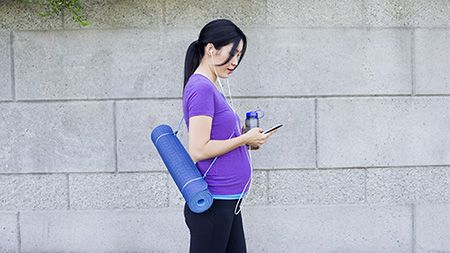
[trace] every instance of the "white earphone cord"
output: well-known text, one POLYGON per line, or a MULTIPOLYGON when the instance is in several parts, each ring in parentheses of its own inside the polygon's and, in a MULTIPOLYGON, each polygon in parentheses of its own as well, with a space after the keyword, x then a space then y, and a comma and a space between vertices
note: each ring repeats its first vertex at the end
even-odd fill
MULTIPOLYGON (((252 175, 253 173, 253 167, 252 162, 251 153, 249 150, 247 151, 250 167, 250 175, 249 179, 245 185, 243 189, 235 206, 234 214, 237 215, 241 212, 241 210, 244 205, 246 198, 247 197, 242 197, 248 185, 249 187, 247 192, 250 193, 252 175), (237 210, 237 209, 239 205, 239 210, 237 210)), ((217 79, 218 82, 225 97, 225 93, 223 89, 223 86, 217 73, 215 65, 213 53, 212 54, 213 66, 217 79)), ((233 111, 236 113, 233 103, 231 93, 231 91, 228 79, 226 79, 227 86, 229 94, 229 96, 231 104, 229 103, 233 111)), ((249 148, 251 151, 251 146, 249 148)))

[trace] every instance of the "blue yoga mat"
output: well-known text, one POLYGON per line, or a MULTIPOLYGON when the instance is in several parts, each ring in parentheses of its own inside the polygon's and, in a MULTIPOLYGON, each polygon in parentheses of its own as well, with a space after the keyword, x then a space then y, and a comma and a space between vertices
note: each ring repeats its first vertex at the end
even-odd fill
POLYGON ((200 213, 206 211, 212 204, 213 198, 208 189, 208 186, 188 153, 178 138, 174 133, 171 127, 167 125, 159 125, 153 129, 151 136, 152 142, 153 142, 169 172, 183 196, 191 210, 196 213, 200 213))

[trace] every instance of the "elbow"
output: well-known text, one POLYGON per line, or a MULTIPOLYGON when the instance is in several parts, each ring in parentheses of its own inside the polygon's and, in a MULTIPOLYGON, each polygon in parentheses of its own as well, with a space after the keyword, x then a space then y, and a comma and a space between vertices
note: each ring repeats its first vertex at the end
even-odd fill
POLYGON ((190 148, 189 153, 191 157, 195 164, 198 161, 207 159, 205 157, 205 153, 198 149, 191 149, 190 148))
POLYGON ((196 143, 198 144, 192 145, 195 143, 190 143, 192 144, 188 146, 189 152, 190 155, 193 161, 195 162, 208 159, 209 157, 209 153, 207 147, 207 143, 203 144, 196 143))

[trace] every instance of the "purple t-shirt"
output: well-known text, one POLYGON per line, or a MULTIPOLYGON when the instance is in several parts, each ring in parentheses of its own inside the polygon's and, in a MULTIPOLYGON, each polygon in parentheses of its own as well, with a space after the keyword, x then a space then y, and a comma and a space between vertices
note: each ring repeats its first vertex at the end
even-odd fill
MULTIPOLYGON (((192 74, 185 87, 183 98, 183 107, 184 119, 189 131, 189 118, 193 116, 202 115, 206 115, 212 117, 212 126, 210 136, 210 140, 225 140, 236 137, 241 135, 241 125, 239 116, 233 110, 226 100, 222 93, 219 92, 215 86, 206 76, 199 74, 192 74)), ((237 194, 241 193, 250 177, 251 169, 246 145, 242 145, 218 157, 205 178, 209 189, 212 194, 223 195, 237 194)), ((199 161, 195 164, 203 176, 204 174, 215 157, 199 161)))

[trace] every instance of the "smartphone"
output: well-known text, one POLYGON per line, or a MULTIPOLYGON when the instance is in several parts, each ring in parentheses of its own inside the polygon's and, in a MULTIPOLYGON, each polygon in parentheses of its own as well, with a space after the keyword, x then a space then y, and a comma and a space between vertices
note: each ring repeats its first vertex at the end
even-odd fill
POLYGON ((267 130, 262 133, 267 134, 283 126, 282 124, 278 124, 274 126, 267 130))

